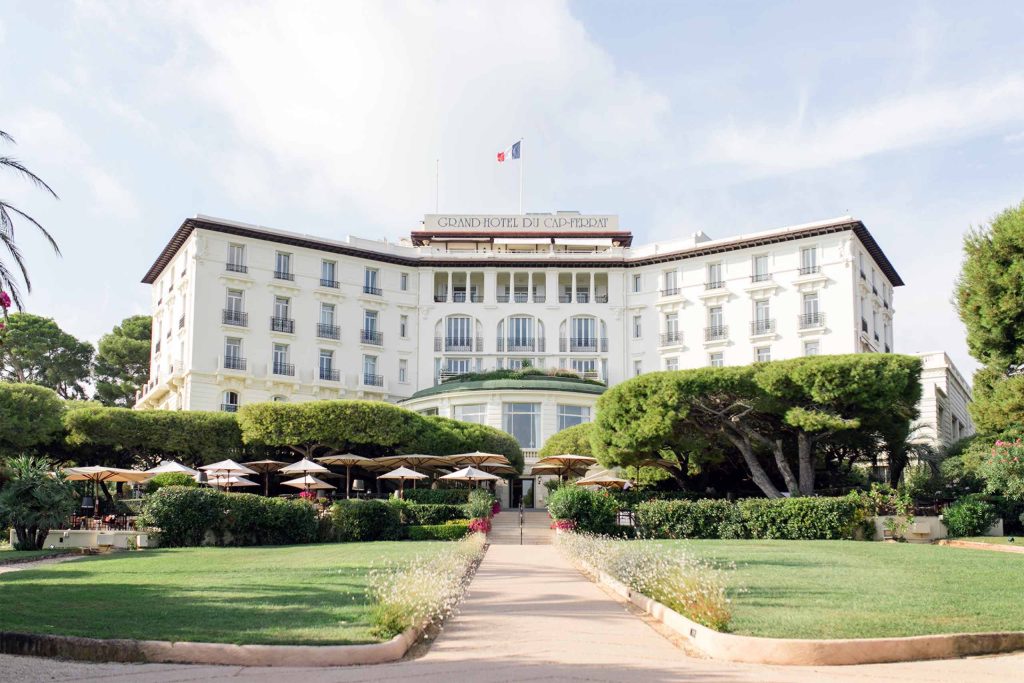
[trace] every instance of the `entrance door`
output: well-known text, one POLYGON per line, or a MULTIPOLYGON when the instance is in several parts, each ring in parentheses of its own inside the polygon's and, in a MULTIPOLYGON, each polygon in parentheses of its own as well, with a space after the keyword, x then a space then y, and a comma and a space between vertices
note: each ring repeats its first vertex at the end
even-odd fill
POLYGON ((512 509, 518 508, 521 502, 524 508, 530 509, 535 507, 535 480, 531 478, 526 479, 516 479, 511 482, 510 499, 512 509))

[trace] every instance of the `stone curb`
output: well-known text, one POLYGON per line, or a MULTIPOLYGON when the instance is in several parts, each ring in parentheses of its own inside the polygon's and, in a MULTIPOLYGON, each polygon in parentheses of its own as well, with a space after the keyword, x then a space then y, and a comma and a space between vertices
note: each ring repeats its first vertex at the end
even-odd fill
POLYGON ((118 639, 100 639, 58 635, 0 632, 0 652, 13 655, 24 655, 99 662, 136 662, 279 667, 325 667, 375 664, 395 661, 402 658, 422 633, 422 629, 412 628, 386 642, 377 644, 322 646, 255 645, 118 639))
POLYGON ((903 662, 1006 653, 1024 649, 1024 632, 1003 632, 929 635, 908 637, 853 639, 790 639, 744 636, 719 632, 694 622, 663 604, 631 590, 624 583, 582 562, 578 566, 584 574, 641 609, 712 659, 744 663, 787 665, 822 666, 903 662))
POLYGON ((985 550, 997 552, 1011 553, 1015 553, 1019 554, 1024 553, 1024 546, 1015 546, 956 540, 949 540, 944 539, 936 541, 936 544, 945 546, 963 548, 985 550))

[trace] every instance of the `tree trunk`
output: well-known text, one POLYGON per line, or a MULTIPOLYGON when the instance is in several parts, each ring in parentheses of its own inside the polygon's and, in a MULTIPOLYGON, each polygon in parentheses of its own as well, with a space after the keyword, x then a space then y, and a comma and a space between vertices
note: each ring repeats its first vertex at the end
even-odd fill
POLYGON ((725 433, 730 442, 739 450, 750 472, 754 482, 768 498, 781 498, 781 494, 775 486, 753 452, 749 439, 742 435, 736 433, 726 428, 725 433))
POLYGON ((813 495, 814 491, 814 468, 813 455, 815 440, 810 435, 803 431, 798 431, 797 434, 799 467, 799 489, 801 494, 807 496, 813 495))
POLYGON ((753 430, 746 429, 745 432, 756 440, 769 448, 772 452, 777 466, 785 482, 787 489, 791 496, 796 496, 800 495, 800 488, 797 479, 788 463, 786 459, 781 440, 777 439, 773 441, 753 430))

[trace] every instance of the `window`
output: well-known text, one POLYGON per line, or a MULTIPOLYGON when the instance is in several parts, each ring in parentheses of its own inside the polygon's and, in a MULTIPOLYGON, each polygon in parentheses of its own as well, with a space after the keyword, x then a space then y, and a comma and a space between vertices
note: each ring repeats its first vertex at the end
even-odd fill
POLYGON ((472 319, 464 316, 451 316, 446 319, 446 348, 472 350, 468 348, 472 345, 472 319))
POLYGON ((293 375, 294 371, 289 362, 289 347, 285 344, 273 344, 272 369, 273 374, 284 375, 293 375))
POLYGON ((665 329, 667 341, 671 342, 678 341, 679 335, 679 322, 678 313, 670 313, 665 315, 665 329))
POLYGON ((678 293, 677 271, 673 270, 664 272, 664 288, 663 295, 670 296, 678 293))
POLYGON ((585 376, 595 377, 597 373, 597 363, 596 359, 572 359, 571 364, 571 368, 573 371, 585 376))
POLYGON ((714 367, 724 367, 724 362, 723 353, 721 352, 710 353, 708 358, 709 366, 714 367))
POLYGON ((633 372, 634 376, 640 376, 642 373, 642 360, 634 360, 633 365, 633 372))
POLYGON ((236 244, 228 244, 227 266, 227 270, 235 272, 246 272, 247 270, 245 263, 245 249, 244 245, 236 244))
POLYGON ((509 350, 513 350, 513 347, 532 347, 533 341, 533 318, 516 316, 509 318, 508 323, 509 335, 508 342, 509 350))
POLYGON ((754 321, 752 327, 752 334, 764 334, 772 331, 773 327, 771 317, 769 300, 765 299, 761 299, 754 302, 754 321))
POLYGON ((400 273, 400 291, 408 291, 408 273, 400 273))
POLYGON ((405 359, 399 359, 398 374, 398 381, 401 383, 408 383, 408 361, 405 359))
POLYGON ((222 396, 221 410, 227 412, 237 412, 239 404, 239 397, 237 392, 233 391, 225 391, 222 396))
POLYGON ((752 268, 752 282, 760 282, 771 279, 768 270, 768 255, 758 255, 753 257, 752 268))
POLYGON ((320 324, 326 326, 334 326, 335 322, 335 304, 325 303, 320 303, 320 324))
POLYGON ((815 247, 806 247, 800 249, 800 274, 803 275, 817 273, 819 269, 817 263, 817 251, 815 247))
POLYGON ((634 274, 632 281, 632 289, 633 293, 640 293, 642 290, 642 276, 639 274, 634 274))
POLYGON ((337 374, 334 370, 333 365, 334 352, 330 350, 321 349, 319 353, 319 375, 321 380, 338 380, 337 374))
POLYGON ((708 309, 708 331, 707 338, 710 340, 719 339, 725 336, 723 308, 720 306, 714 306, 708 309))
POLYGON ((372 268, 365 268, 364 273, 364 293, 379 295, 382 293, 379 285, 379 270, 372 268))
POLYGON ((673 371, 678 370, 679 363, 677 357, 671 357, 665 359, 665 369, 668 371, 673 371))
POLYGON ((757 347, 755 350, 757 362, 766 362, 771 360, 770 347, 757 347))
POLYGON ((803 315, 808 323, 816 323, 819 312, 819 300, 817 292, 810 292, 803 295, 802 303, 803 315))
POLYGON ((321 286, 336 288, 340 285, 337 280, 337 263, 334 261, 322 260, 321 265, 321 271, 320 282, 321 286))
POLYGON ((534 403, 505 403, 503 407, 503 418, 504 430, 513 436, 522 448, 534 449, 538 447, 538 427, 540 411, 540 404, 534 403))
POLYGON ((642 335, 642 315, 634 315, 633 318, 632 332, 633 338, 640 338, 642 335))
POLYGON ((486 415, 486 404, 479 404, 456 405, 454 408, 454 419, 479 424, 484 424, 486 415))
POLYGON ((227 289, 226 310, 236 313, 241 313, 243 309, 243 290, 227 289))
POLYGON ((557 406, 558 428, 559 432, 564 429, 591 421, 591 408, 587 406, 563 405, 561 404, 557 406))
POLYGON ((224 368, 230 369, 245 370, 245 361, 242 357, 242 339, 229 337, 225 339, 224 354, 224 368))
POLYGON ((408 338, 408 315, 403 314, 400 317, 399 333, 401 338, 408 338))
POLYGON ((281 297, 277 296, 274 301, 274 317, 278 319, 288 319, 290 310, 290 300, 286 297, 281 297))
POLYGON ((596 337, 595 331, 596 327, 594 318, 586 317, 575 317, 570 320, 571 328, 571 336, 578 344, 586 346, 592 346, 596 337))
POLYGON ((292 280, 294 277, 291 270, 291 254, 283 252, 276 252, 275 261, 275 269, 274 278, 292 280))
POLYGON ((809 341, 804 343, 804 356, 815 356, 819 355, 820 349, 819 342, 815 341, 809 341))
POLYGON ((420 414, 424 416, 438 416, 438 408, 427 408, 417 411, 420 414))
POLYGON ((723 287, 724 285, 722 273, 722 263, 713 263, 707 265, 707 270, 706 289, 714 289, 723 287))
POLYGON ((378 365, 376 356, 364 355, 362 364, 363 376, 363 384, 371 386, 383 386, 382 378, 377 373, 378 365))
POLYGON ((368 332, 374 332, 377 330, 378 318, 378 311, 364 310, 364 329, 368 332))

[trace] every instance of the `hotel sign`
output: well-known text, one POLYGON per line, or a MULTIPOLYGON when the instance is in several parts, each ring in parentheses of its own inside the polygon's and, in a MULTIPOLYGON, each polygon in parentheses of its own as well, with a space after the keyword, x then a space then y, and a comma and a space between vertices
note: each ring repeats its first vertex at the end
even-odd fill
POLYGON ((587 215, 559 213, 553 214, 501 215, 429 214, 424 217, 424 230, 431 231, 547 231, 554 230, 577 231, 618 231, 618 215, 587 215))

